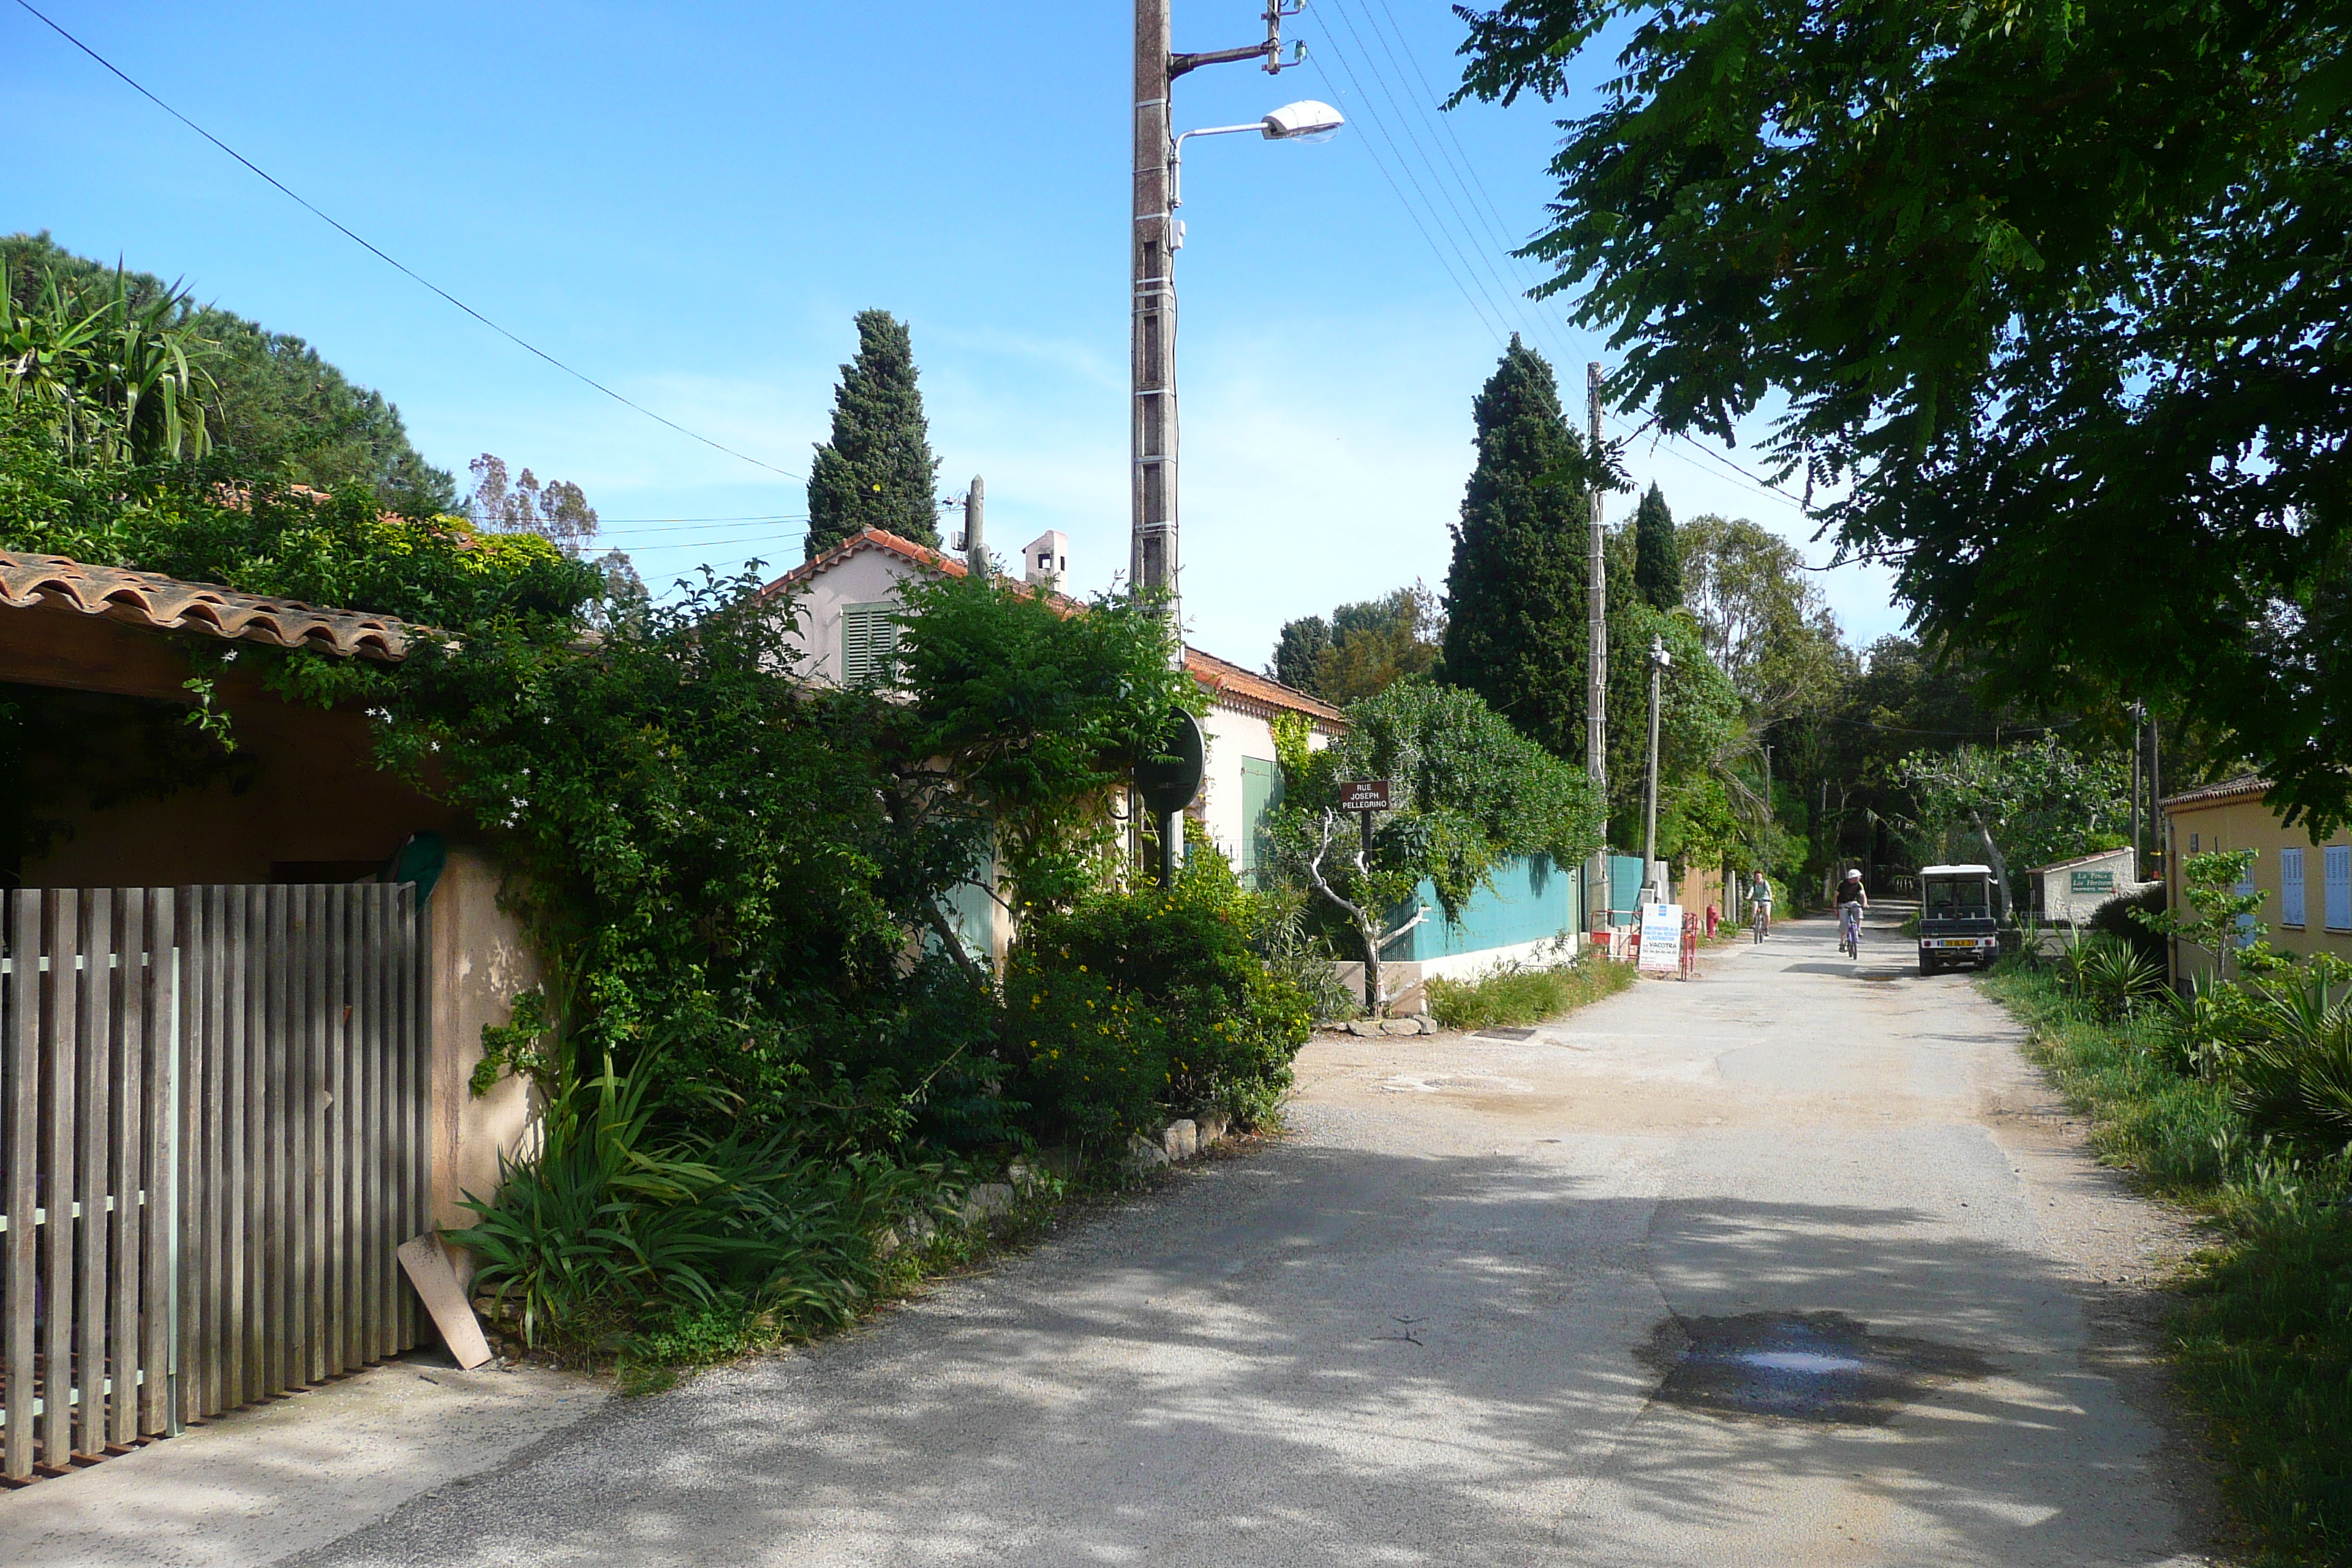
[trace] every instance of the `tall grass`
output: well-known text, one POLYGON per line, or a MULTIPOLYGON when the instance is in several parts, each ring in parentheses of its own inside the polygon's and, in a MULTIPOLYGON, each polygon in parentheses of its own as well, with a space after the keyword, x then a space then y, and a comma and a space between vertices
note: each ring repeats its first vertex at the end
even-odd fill
POLYGON ((2298 1155, 2257 1131, 2231 1079, 2182 1072, 2179 1026, 2158 1012, 2105 1020, 2047 972, 2012 963, 1993 973, 1987 989, 2029 1026, 2032 1051, 2067 1098, 2092 1117, 2091 1143, 2102 1159, 2137 1172, 2147 1188, 2200 1210, 2214 1242, 2193 1261, 2168 1342, 2186 1398, 2209 1420, 2227 1497, 2251 1535, 2258 1562, 2281 1565, 2352 1562, 2352 1222, 2344 1155, 2298 1155))
POLYGON ((1633 981, 1633 967, 1587 953, 1570 963, 1549 965, 1506 963, 1473 981, 1431 980, 1427 988, 1430 1012, 1443 1028, 1460 1030, 1541 1023, 1623 989, 1633 981))

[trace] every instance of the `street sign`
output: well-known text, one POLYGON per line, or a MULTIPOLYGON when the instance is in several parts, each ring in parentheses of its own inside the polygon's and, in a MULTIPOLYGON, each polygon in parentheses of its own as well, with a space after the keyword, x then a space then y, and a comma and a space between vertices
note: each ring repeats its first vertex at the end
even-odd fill
POLYGON ((1360 780, 1344 782, 1339 784, 1339 808, 1344 811, 1362 813, 1391 810, 1391 780, 1360 780))
POLYGON ((1148 807, 1163 815, 1183 811, 1198 793, 1203 777, 1205 754, 1204 738, 1195 719, 1180 710, 1172 712, 1157 752, 1138 758, 1134 770, 1135 787, 1148 807))

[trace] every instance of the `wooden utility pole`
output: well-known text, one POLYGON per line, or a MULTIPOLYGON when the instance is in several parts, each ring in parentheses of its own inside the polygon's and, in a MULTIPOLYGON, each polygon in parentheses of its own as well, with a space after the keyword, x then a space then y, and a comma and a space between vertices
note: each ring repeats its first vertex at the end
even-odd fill
MULTIPOLYGON (((1612 898, 1606 837, 1607 794, 1606 714, 1607 643, 1605 548, 1602 493, 1596 475, 1589 503, 1588 605, 1589 625, 1586 770, 1602 802, 1604 843, 1588 864, 1587 889, 1597 890, 1601 909, 1606 910, 1612 898)), ((1600 449, 1601 416, 1601 367, 1598 362, 1588 363, 1589 455, 1597 460, 1600 449)), ((1586 926, 1591 929, 1589 895, 1586 926)))
MULTIPOLYGON (((1588 589, 1589 648, 1588 675, 1587 772, 1597 787, 1606 790, 1606 702, 1608 654, 1603 491, 1596 474, 1590 499, 1588 589)), ((1601 448, 1601 365, 1597 362, 1588 363, 1589 455, 1597 464, 1601 448)))
POLYGON ((971 572, 984 575, 990 569, 983 539, 985 498, 983 479, 976 474, 971 480, 965 504, 965 552, 967 563, 971 572))
POLYGON ((1171 0, 1135 0, 1131 253, 1132 300, 1131 555, 1129 579, 1138 594, 1166 594, 1169 617, 1181 625, 1177 601, 1179 588, 1177 449, 1178 425, 1174 373, 1176 303, 1172 275, 1174 226, 1171 205, 1171 0))

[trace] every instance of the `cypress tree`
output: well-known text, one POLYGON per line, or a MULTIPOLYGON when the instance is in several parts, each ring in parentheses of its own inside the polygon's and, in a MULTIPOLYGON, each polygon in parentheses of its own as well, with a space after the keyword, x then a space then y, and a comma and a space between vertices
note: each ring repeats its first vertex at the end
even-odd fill
POLYGON ((1320 662, 1332 645, 1330 626, 1318 615, 1286 622, 1281 629, 1271 672, 1275 679, 1298 690, 1315 692, 1318 679, 1320 662))
POLYGON ((829 441, 818 446, 808 486, 809 522, 805 553, 809 559, 871 525, 931 547, 940 544, 936 524, 938 461, 930 451, 908 328, 882 310, 867 310, 856 316, 860 344, 854 363, 842 366, 829 441))
POLYGON ((1683 568, 1673 520, 1659 487, 1654 483, 1639 504, 1634 521, 1634 584, 1643 599, 1657 610, 1669 611, 1682 606, 1684 593, 1683 568))
POLYGON ((1475 692, 1524 734, 1564 760, 1582 762, 1588 632, 1586 581, 1591 470, 1584 443, 1564 420, 1552 368, 1516 337, 1473 405, 1477 460, 1466 488, 1446 584, 1442 679, 1475 692))

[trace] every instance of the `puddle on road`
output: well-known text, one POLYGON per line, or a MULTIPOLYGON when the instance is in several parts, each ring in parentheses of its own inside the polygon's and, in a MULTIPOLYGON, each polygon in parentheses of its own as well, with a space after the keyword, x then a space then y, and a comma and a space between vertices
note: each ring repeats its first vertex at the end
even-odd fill
POLYGON ((1802 1314, 1756 1313, 1727 1318, 1668 1318, 1638 1354, 1664 1379, 1655 1397, 1664 1402, 1723 1416, 1759 1417, 1852 1425, 1880 1425, 1930 1389, 1986 1375, 1989 1364, 1976 1352, 1929 1342, 1873 1335, 1865 1323, 1838 1312, 1802 1314))

